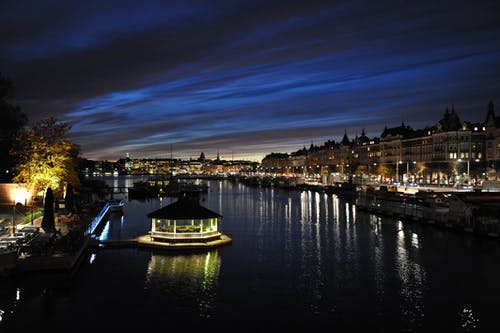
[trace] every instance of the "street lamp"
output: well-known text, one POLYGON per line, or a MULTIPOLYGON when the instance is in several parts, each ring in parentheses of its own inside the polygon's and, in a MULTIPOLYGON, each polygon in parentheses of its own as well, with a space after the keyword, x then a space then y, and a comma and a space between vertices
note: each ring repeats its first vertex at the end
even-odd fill
MULTIPOLYGON (((467 178, 469 178, 470 168, 470 161, 471 160, 467 159, 467 178)), ((459 159, 456 161, 461 162, 462 162, 462 159, 459 159)))
POLYGON ((9 233, 11 236, 14 235, 16 228, 15 218, 16 210, 15 211, 16 203, 14 199, 13 202, 13 208, 12 223, 10 233, 9 233))
POLYGON ((9 196, 13 203, 13 207, 12 224, 10 234, 14 234, 16 226, 15 220, 16 210, 16 205, 18 202, 21 206, 23 201, 24 202, 26 207, 27 202, 27 198, 32 194, 30 192, 25 186, 17 184, 9 189, 9 196))
POLYGON ((396 162, 396 182, 399 183, 399 164, 403 163, 401 162, 403 161, 400 161, 396 162))

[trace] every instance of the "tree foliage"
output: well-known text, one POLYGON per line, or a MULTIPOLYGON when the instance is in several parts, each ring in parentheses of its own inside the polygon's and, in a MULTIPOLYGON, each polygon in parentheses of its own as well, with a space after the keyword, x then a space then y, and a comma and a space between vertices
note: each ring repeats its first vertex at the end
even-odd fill
POLYGON ((358 164, 356 168, 354 173, 355 175, 359 175, 366 174, 367 173, 367 169, 368 169, 366 165, 362 164, 358 164))
POLYGON ((22 112, 19 107, 11 104, 10 101, 13 95, 14 87, 11 80, 4 76, 0 72, 0 113, 2 117, 2 121, 0 121, 0 180, 5 181, 10 181, 11 177, 10 171, 16 162, 13 157, 9 156, 9 152, 12 148, 16 137, 23 128, 28 122, 27 116, 22 112))
POLYGON ((38 121, 32 128, 18 136, 17 141, 17 146, 13 148, 12 154, 16 156, 19 162, 15 168, 16 175, 13 180, 18 183, 25 183, 37 193, 49 187, 56 193, 60 194, 64 191, 64 187, 69 183, 74 186, 79 184, 77 161, 79 152, 78 146, 68 139, 67 135, 71 127, 68 123, 58 121, 52 117, 38 121))
POLYGON ((376 172, 384 177, 391 177, 393 174, 393 172, 391 168, 385 165, 379 165, 378 168, 378 172, 376 172))

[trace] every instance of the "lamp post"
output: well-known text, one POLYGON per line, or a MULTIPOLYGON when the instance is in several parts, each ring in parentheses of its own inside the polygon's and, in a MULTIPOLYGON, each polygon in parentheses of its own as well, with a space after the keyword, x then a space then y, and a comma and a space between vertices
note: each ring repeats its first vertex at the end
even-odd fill
POLYGON ((396 183, 400 182, 399 181, 399 164, 400 163, 396 162, 396 183))
POLYGON ((30 211, 31 217, 31 225, 33 225, 34 215, 34 199, 32 195, 31 197, 30 211))
POLYGON ((408 183, 409 175, 409 163, 407 160, 406 165, 406 175, 407 181, 408 183))
POLYGON ((10 234, 11 236, 14 235, 16 227, 15 218, 15 213, 16 213, 15 209, 16 203, 14 199, 13 202, 13 207, 12 224, 10 234))
POLYGON ((416 183, 416 170, 415 172, 416 168, 416 163, 418 162, 414 161, 411 163, 413 163, 412 178, 412 182, 415 183, 416 183))
MULTIPOLYGON (((469 178, 470 168, 470 161, 471 160, 467 159, 467 171, 466 175, 467 173, 467 178, 469 178)), ((462 162, 462 159, 459 159, 456 161, 461 162, 462 162)))
MULTIPOLYGON (((480 166, 481 165, 477 164, 473 167, 476 170, 474 171, 473 172, 473 176, 476 182, 477 180, 478 171, 480 167, 480 166)), ((477 163, 479 163, 481 160, 478 158, 476 158, 475 161, 477 163)))
POLYGON ((397 161, 396 164, 396 182, 399 183, 399 164, 403 163, 401 162, 403 161, 397 161))

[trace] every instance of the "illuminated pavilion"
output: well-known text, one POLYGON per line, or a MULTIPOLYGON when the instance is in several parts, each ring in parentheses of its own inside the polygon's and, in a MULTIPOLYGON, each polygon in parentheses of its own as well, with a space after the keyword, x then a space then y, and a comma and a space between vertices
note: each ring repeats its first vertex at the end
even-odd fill
POLYGON ((184 192, 177 201, 146 215, 151 219, 151 229, 150 233, 151 241, 155 242, 178 243, 206 243, 220 240, 222 235, 218 229, 222 216, 200 205, 199 200, 198 193, 192 192, 184 192))

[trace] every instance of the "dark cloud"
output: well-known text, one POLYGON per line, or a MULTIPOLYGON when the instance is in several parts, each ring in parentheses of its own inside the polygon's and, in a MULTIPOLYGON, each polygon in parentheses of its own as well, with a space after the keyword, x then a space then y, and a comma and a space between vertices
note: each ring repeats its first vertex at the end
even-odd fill
POLYGON ((229 150, 237 157, 259 158, 272 151, 293 151, 313 141, 340 140, 346 130, 351 137, 365 128, 369 136, 379 136, 385 125, 393 126, 404 122, 417 129, 437 122, 447 104, 454 104, 462 120, 483 121, 488 100, 500 101, 500 23, 496 1, 428 1, 413 3, 402 1, 153 1, 6 1, 0 3, 0 70, 13 80, 17 89, 17 102, 33 121, 52 115, 72 124, 71 136, 81 147, 84 156, 97 159, 116 159, 128 153, 139 158, 163 155, 173 145, 178 156, 229 150))

